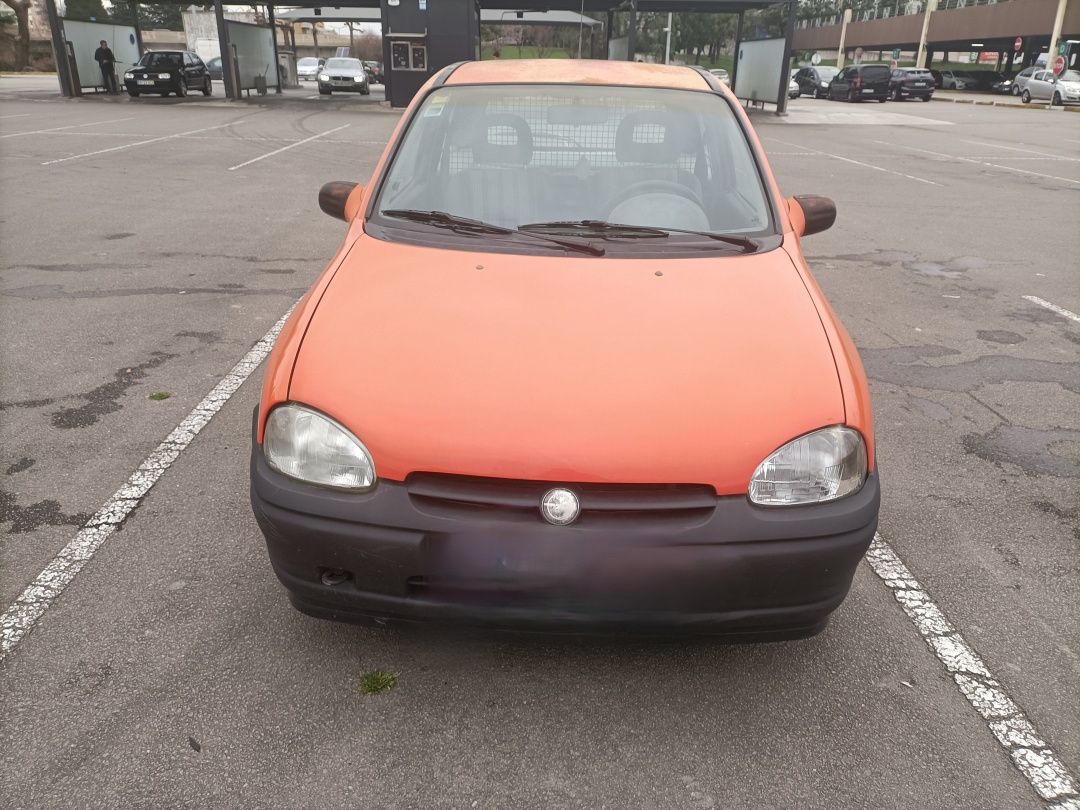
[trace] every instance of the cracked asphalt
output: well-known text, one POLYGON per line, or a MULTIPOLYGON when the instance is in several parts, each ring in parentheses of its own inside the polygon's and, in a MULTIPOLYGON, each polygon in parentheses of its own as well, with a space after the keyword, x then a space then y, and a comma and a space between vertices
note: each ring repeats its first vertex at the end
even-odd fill
MULTIPOLYGON (((248 432, 261 376, 257 370, 196 438, 0 667, 0 801, 4 807, 443 807, 720 808, 802 807, 1019 808, 1040 806, 1040 799, 923 641, 884 583, 863 564, 847 600, 823 635, 800 642, 760 645, 534 638, 412 630, 379 631, 320 622, 292 611, 271 571, 247 501, 248 432), (359 676, 375 667, 398 674, 396 687, 381 696, 360 695, 359 676)), ((848 105, 799 99, 787 120, 755 114, 756 127, 785 194, 827 194, 839 205, 836 226, 803 242, 814 273, 859 347, 872 382, 883 493, 880 532, 1074 775, 1080 768, 1080 325, 1022 298, 1030 295, 1080 313, 1080 115, 947 104, 848 105)), ((314 280, 338 245, 342 225, 318 212, 315 192, 328 179, 366 180, 398 116, 334 103, 144 105, 101 99, 65 103, 2 81, 0 95, 0 593, 7 606, 314 280), (347 128, 234 171, 227 168, 345 123, 347 128), (142 146, 127 145, 192 129, 200 132, 142 146)))

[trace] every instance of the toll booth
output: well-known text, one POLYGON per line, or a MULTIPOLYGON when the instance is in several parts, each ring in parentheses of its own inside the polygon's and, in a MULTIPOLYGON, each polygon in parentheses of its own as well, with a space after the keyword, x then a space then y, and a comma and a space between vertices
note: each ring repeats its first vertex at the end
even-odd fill
POLYGON ((477 6, 472 0, 421 0, 382 0, 383 60, 388 99, 393 107, 405 107, 431 75, 449 64, 478 58, 479 40, 479 22, 477 6))

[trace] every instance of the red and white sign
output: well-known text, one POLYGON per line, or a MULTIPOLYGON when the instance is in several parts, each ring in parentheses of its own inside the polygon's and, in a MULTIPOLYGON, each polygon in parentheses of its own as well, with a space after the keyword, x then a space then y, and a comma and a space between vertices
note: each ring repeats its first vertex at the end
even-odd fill
POLYGON ((1059 75, 1064 72, 1066 65, 1065 56, 1059 55, 1054 58, 1052 65, 1052 70, 1055 75, 1059 75))
POLYGON ((1017 37, 1014 43, 1014 51, 1018 52, 1022 50, 1023 44, 1023 37, 1017 37))

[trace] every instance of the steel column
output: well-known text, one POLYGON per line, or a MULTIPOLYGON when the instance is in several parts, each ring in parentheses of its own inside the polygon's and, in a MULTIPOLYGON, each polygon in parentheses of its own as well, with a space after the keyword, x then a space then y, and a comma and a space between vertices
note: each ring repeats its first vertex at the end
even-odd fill
POLYGON ((277 73, 276 94, 282 94, 281 80, 281 76, 277 38, 277 32, 274 13, 274 6, 270 3, 267 7, 267 16, 272 35, 275 69, 277 73))
POLYGON ((214 4, 219 44, 219 48, 222 64, 223 81, 226 97, 233 99, 240 99, 240 94, 236 80, 235 59, 229 41, 222 0, 214 0, 214 4))

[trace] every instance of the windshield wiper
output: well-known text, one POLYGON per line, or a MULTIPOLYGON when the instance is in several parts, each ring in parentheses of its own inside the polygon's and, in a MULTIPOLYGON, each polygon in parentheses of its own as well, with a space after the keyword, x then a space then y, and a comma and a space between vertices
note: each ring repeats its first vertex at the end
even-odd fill
POLYGON ((598 220, 580 220, 578 221, 557 221, 522 225, 519 230, 531 232, 566 231, 573 233, 590 233, 598 235, 602 238, 666 238, 672 233, 680 233, 704 237, 740 248, 746 253, 755 252, 761 245, 752 238, 734 235, 674 228, 628 225, 598 220))
POLYGON ((386 216, 446 228, 455 232, 468 235, 522 235, 556 244, 567 249, 595 256, 605 256, 604 248, 572 238, 563 238, 517 229, 513 229, 440 211, 428 211, 412 209, 390 209, 379 212, 386 216))

